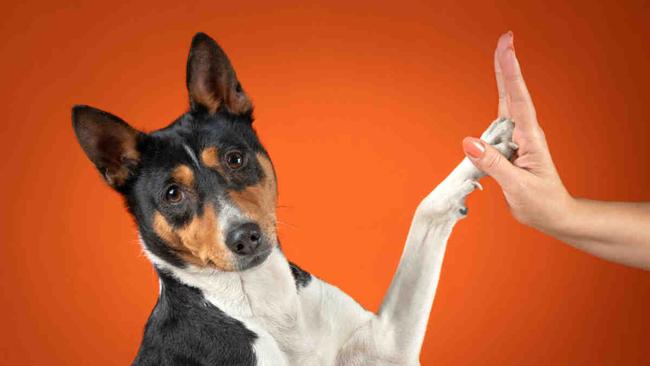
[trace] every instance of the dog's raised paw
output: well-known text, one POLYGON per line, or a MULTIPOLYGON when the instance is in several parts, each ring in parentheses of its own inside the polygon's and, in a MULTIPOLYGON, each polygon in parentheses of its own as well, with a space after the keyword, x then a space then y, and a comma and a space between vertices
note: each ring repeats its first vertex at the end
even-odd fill
MULTIPOLYGON (((418 211, 421 215, 429 220, 440 218, 448 219, 451 217, 457 220, 466 217, 469 211, 465 205, 465 198, 476 189, 482 190, 483 188, 478 181, 484 174, 470 162, 466 161, 456 169, 419 204, 418 211)), ((514 122, 506 118, 497 118, 482 135, 481 139, 491 145, 510 160, 518 146, 512 140, 514 122)))
POLYGON ((510 159, 518 147, 512 140, 512 136, 514 129, 514 121, 504 117, 500 117, 495 120, 481 136, 482 140, 493 146, 507 158, 510 159))

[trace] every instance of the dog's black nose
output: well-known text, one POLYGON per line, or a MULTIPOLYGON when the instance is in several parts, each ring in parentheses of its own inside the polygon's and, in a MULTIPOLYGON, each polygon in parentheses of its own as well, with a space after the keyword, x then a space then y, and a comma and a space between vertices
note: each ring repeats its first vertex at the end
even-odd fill
POLYGON ((226 245, 235 253, 241 255, 248 255, 256 253, 262 239, 260 229, 258 225, 254 223, 245 223, 236 227, 229 232, 226 239, 226 245))

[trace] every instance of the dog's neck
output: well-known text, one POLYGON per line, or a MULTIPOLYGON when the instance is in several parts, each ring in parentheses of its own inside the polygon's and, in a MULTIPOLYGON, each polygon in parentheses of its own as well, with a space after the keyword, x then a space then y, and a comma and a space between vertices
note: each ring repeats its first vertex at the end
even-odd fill
MULTIPOLYGON (((145 249, 145 253, 159 271, 164 271, 172 276, 182 284, 199 289, 203 294, 206 300, 227 314, 232 316, 246 318, 258 317, 265 318, 278 315, 278 311, 293 313, 297 310, 297 292, 292 274, 288 263, 280 249, 276 247, 265 261, 256 267, 241 272, 225 272, 214 269, 202 268, 192 265, 182 268, 171 265, 145 249)), ((161 293, 165 291, 163 282, 161 280, 161 293)))

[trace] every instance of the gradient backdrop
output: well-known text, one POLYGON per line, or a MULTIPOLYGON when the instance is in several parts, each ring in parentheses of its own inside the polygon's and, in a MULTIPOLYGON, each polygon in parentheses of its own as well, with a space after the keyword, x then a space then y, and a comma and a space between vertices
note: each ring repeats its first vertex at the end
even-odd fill
MULTIPOLYGON (((337 285, 368 308, 376 311, 398 262, 415 205, 462 159, 461 140, 467 135, 479 135, 495 116, 497 99, 492 70, 493 50, 500 32, 513 29, 518 55, 561 175, 572 194, 599 199, 650 200, 650 91, 649 57, 650 9, 647 1, 603 5, 596 1, 572 4, 545 1, 462 4, 346 2, 307 5, 300 1, 284 4, 224 2, 163 1, 138 4, 30 1, 2 7, 0 75, 2 96, 0 298, 1 328, 0 363, 7 365, 125 365, 134 358, 146 320, 159 292, 156 275, 140 251, 134 226, 116 194, 104 185, 73 137, 69 107, 78 102, 105 109, 146 130, 160 128, 186 110, 185 65, 191 35, 200 30, 211 34, 227 50, 243 83, 256 104, 256 127, 274 160, 280 183, 280 234, 287 256, 314 274, 337 285)), ((641 365, 650 363, 650 273, 604 262, 577 251, 513 221, 495 182, 486 180, 485 189, 469 198, 470 215, 452 233, 422 355, 423 365, 550 365, 641 365)))

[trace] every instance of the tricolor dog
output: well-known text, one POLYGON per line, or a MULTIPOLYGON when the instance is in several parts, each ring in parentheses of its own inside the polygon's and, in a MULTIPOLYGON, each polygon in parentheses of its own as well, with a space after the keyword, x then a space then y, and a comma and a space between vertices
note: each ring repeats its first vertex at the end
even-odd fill
MULTIPOLYGON (((311 275, 287 260, 279 246, 276 230, 277 181, 272 162, 253 129, 252 105, 224 51, 207 35, 199 33, 192 40, 186 71, 186 81, 190 102, 189 111, 164 128, 150 133, 141 132, 114 115, 88 106, 74 106, 72 113, 73 126, 80 145, 106 182, 122 196, 137 225, 144 251, 160 277, 160 295, 147 323, 134 365, 417 365, 430 311, 438 281, 447 240, 456 222, 466 215, 465 197, 477 187, 480 172, 466 159, 420 203, 415 212, 399 266, 378 313, 367 311, 339 289, 311 275)), ((512 153, 512 122, 500 118, 481 137, 507 155, 512 153)))

